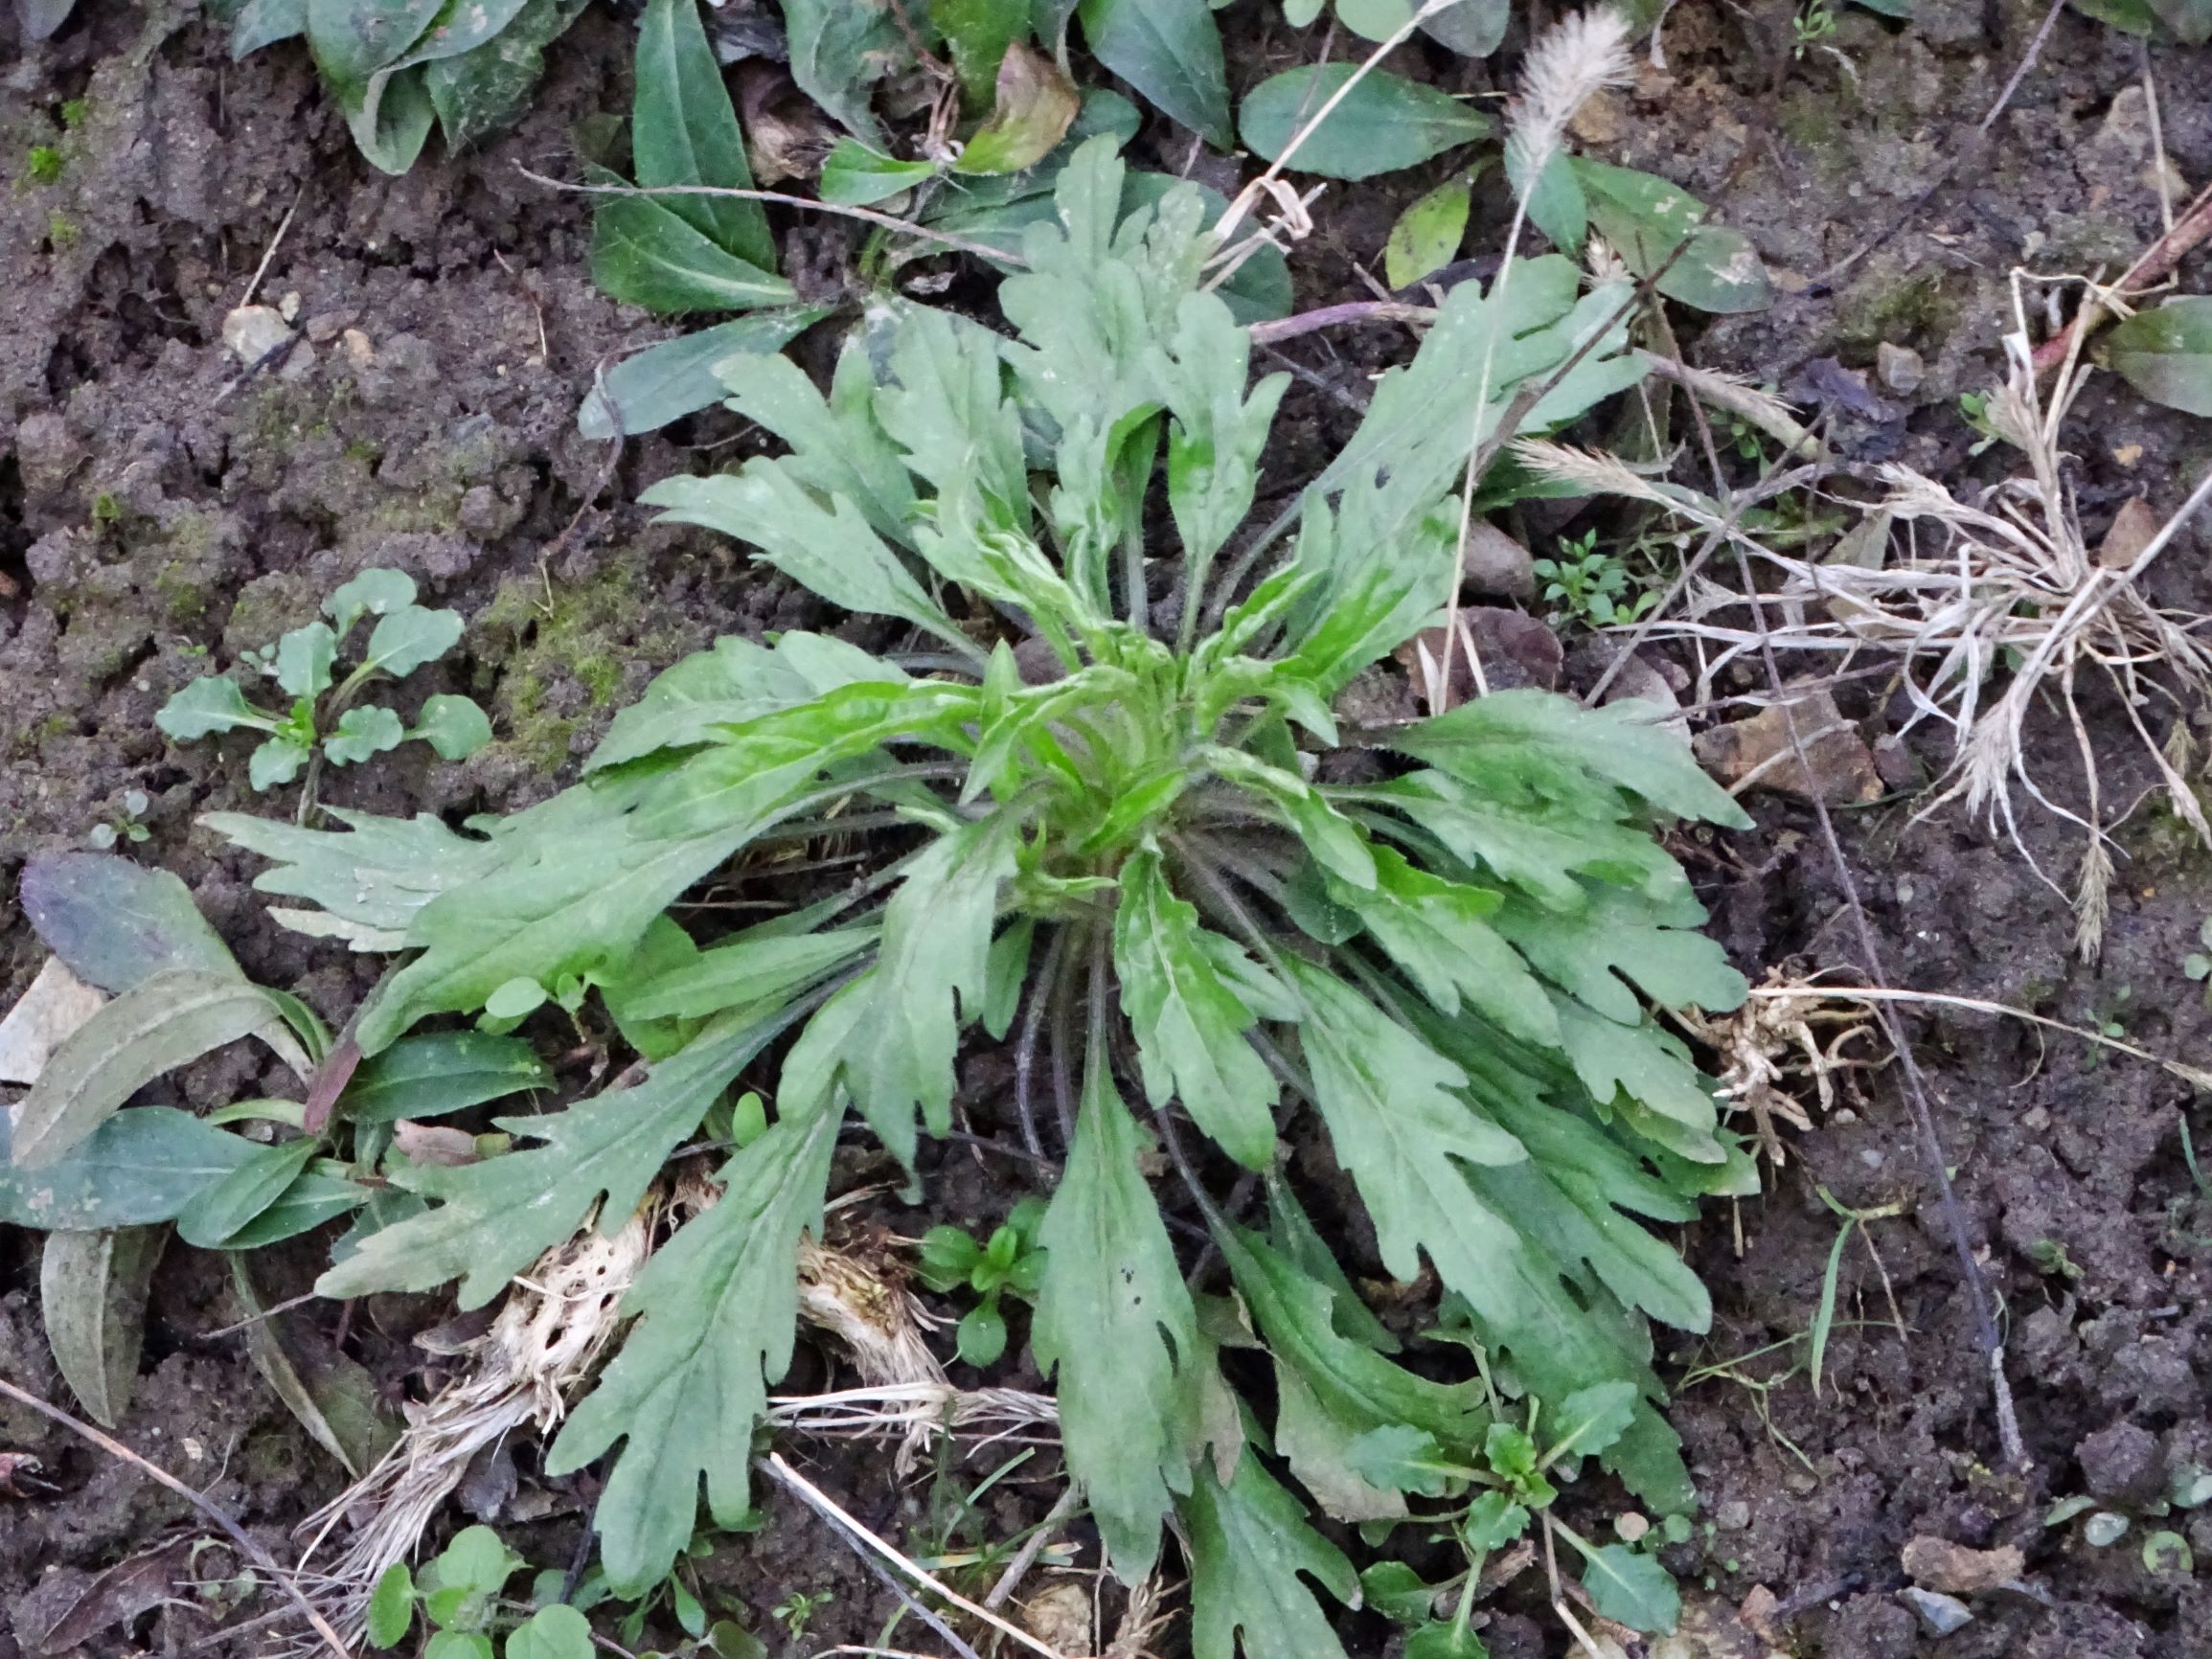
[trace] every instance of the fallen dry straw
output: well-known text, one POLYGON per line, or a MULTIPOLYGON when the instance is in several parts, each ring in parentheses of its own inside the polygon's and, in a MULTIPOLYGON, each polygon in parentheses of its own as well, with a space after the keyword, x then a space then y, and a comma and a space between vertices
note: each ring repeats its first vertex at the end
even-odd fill
POLYGON ((2161 526, 2089 546, 2063 473, 2062 426, 2090 370, 2069 360, 2045 398, 2032 366, 2021 274, 2015 274, 2016 331, 2006 339, 2010 374, 1987 405, 1990 424, 2024 460, 2024 472, 1971 498, 1902 465, 1879 468, 1886 492, 1864 510, 1865 522, 1818 560, 1777 552, 1730 523, 1718 503, 1695 490, 1643 476, 1611 458, 1533 442, 1519 446, 1523 460, 1556 481, 1645 502, 1734 541, 1758 572, 1756 592, 1699 578, 1687 583, 1680 613, 1649 625, 1689 644, 1699 656, 1698 702, 1712 700, 1718 676, 1741 660, 1771 648, 1836 658, 1838 670, 1865 652, 1896 657, 1914 715, 1951 728, 1952 764, 1923 815, 1955 798, 2002 828, 2041 875, 2021 835, 2016 802, 2022 795, 2086 831, 2086 847, 2070 886, 2080 949, 2093 956, 2102 931, 2112 856, 2100 758, 2078 700, 2084 677, 2102 675, 2154 768, 2173 812, 2211 847, 2212 832, 2178 755, 2154 738, 2144 713, 2160 698, 2182 712, 2202 707, 2212 693, 2212 652, 2196 631, 2203 619, 2161 610, 2143 593, 2141 578, 2212 494, 2212 473, 2161 526), (2029 718, 2039 704, 2056 707, 2069 729, 2083 777, 2077 806, 2062 802, 2030 761, 2029 718), (2008 677, 1993 700, 1987 692, 2001 669, 2008 677))

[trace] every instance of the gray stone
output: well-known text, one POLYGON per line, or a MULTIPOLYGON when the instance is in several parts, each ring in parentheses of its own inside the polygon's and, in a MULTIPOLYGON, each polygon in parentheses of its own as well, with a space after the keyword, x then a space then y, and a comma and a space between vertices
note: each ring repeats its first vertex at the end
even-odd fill
POLYGON ((1899 1599, 1916 1614, 1927 1632, 1933 1637, 1947 1636, 1973 1621, 1973 1615, 1965 1603, 1952 1596, 1914 1586, 1897 1592, 1899 1599))

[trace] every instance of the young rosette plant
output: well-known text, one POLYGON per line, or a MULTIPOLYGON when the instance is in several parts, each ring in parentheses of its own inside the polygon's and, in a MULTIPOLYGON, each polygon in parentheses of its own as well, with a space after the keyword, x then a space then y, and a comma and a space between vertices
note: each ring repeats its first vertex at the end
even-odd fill
POLYGON ((465 760, 490 739, 491 729, 483 709, 467 696, 438 693, 425 699, 416 725, 408 727, 391 708, 355 700, 377 678, 400 679, 443 656, 460 640, 465 625, 456 611, 419 606, 414 580, 398 571, 370 568, 333 591, 322 606, 326 617, 285 633, 276 644, 246 654, 246 661, 291 699, 285 713, 271 713, 251 702, 233 678, 202 675, 172 695, 155 716, 156 727, 174 741, 191 741, 239 728, 268 734, 248 760, 248 780, 257 792, 291 783, 317 754, 331 765, 350 765, 419 738, 445 760, 465 760), (336 662, 356 624, 376 616, 359 662, 341 682, 335 678, 336 662))
POLYGON ((833 1146, 850 1112, 901 1161, 949 1126, 965 1030, 1015 1045, 1009 1128, 1063 1160, 1040 1222, 1031 1352, 1056 1387, 1064 1456, 1118 1575, 1144 1575, 1172 1525, 1190 1563, 1198 1659, 1337 1651, 1311 1585, 1356 1598, 1352 1564, 1307 1523, 1308 1501, 1347 1519, 1402 1518, 1432 1473, 1371 1452, 1379 1429, 1451 1467, 1474 1467, 1492 1422, 1620 1383, 1606 1434, 1578 1443, 1661 1510, 1693 1497, 1651 1365, 1646 1317, 1702 1330, 1707 1296, 1674 1249, 1636 1223, 1687 1221, 1701 1193, 1747 1190, 1749 1161, 1717 1126, 1713 1090, 1644 1005, 1730 1007, 1745 993, 1654 830, 1676 817, 1744 821, 1647 709, 1507 692, 1402 726, 1341 725, 1338 695, 1442 611, 1457 564, 1460 474, 1525 384, 1528 429, 1552 429, 1635 379, 1617 283, 1585 293, 1563 259, 1524 261, 1492 292, 1454 288, 1413 364, 1383 377, 1348 449, 1270 526, 1243 534, 1283 377, 1248 386, 1248 340, 1208 283, 1200 198, 1186 188, 1121 219, 1122 165, 1096 144, 1078 152, 1000 299, 1018 339, 930 309, 899 312, 879 353, 852 345, 826 398, 788 361, 748 362, 734 405, 790 450, 648 492, 672 517, 723 530, 833 603, 929 637, 901 661, 815 633, 728 640, 673 667, 615 721, 580 785, 468 836, 423 817, 321 834, 224 817, 217 826, 285 861, 262 879, 358 927, 399 928, 412 951, 356 1018, 364 1054, 436 1013, 473 1013, 504 984, 586 975, 659 1057, 642 1083, 504 1125, 536 1144, 467 1166, 401 1171, 426 1210, 365 1238, 319 1284, 331 1297, 459 1284, 475 1307, 579 1225, 616 1226, 741 1071, 787 1032, 768 1126, 720 1166, 721 1199, 676 1229, 627 1296, 627 1338, 548 1453, 553 1473, 616 1454, 596 1515, 607 1575, 619 1588, 655 1580, 694 1533, 701 1480, 718 1521, 746 1513, 751 1434, 792 1350, 797 1240, 820 1223, 833 1146), (878 835, 880 867, 813 904, 702 946, 664 912, 730 859, 829 832, 878 835), (1417 1375, 1355 1290, 1347 1267, 1446 1287, 1464 1381, 1417 1375), (1371 1226, 1378 1260, 1339 1262, 1283 1171, 1285 1139, 1326 1142, 1371 1226), (1194 1290, 1163 1200, 1219 1247, 1194 1290), (1266 1178, 1263 1226, 1228 1213, 1242 1171, 1266 1178), (1272 1436, 1234 1390, 1272 1370, 1272 1436))
POLYGON ((980 1301, 958 1321, 955 1346, 961 1358, 975 1366, 992 1365, 1004 1352, 1009 1333, 1000 1302, 1006 1292, 1030 1302, 1037 1296, 1045 1261, 1037 1241, 1046 1204, 1035 1195, 1022 1199, 984 1243, 958 1226, 943 1225, 930 1229, 921 1241, 918 1253, 918 1276, 933 1291, 972 1290, 980 1301))

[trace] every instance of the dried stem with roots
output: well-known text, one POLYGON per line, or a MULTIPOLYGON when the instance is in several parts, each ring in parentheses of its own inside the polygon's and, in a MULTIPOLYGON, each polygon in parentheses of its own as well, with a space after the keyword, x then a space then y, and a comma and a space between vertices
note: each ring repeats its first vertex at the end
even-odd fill
POLYGON ((2062 426, 2091 368, 2069 357, 2046 398, 2033 369, 2022 272, 2014 273, 2016 331, 2005 339, 2009 373, 1987 405, 1991 426, 2026 460, 2026 471, 1970 500, 1908 466, 1882 466, 1886 495, 1866 509, 1866 523, 1819 561, 1766 548, 1699 491, 1642 476, 1612 458, 1531 441, 1518 446, 1522 460, 1552 479, 1649 503, 1733 540, 1773 582, 1748 593, 1702 578, 1688 584, 1681 612, 1651 627, 1694 645, 1700 660, 1697 700, 1710 700, 1718 674, 1770 641, 1774 648, 1827 655, 1841 667, 1864 651, 1898 656, 1914 716, 1947 724, 1954 735, 1953 762, 1921 817, 1956 798, 1999 825, 2039 875, 2064 894, 2027 852, 2016 807, 2018 793, 2087 831, 2087 843, 2070 891, 2081 954, 2093 958, 2101 938, 2112 860, 2098 756, 2077 700, 2082 675, 2101 672, 2111 686, 2177 815, 2211 847, 2212 829, 2185 775, 2186 758, 2154 738, 2143 712, 2158 696, 2186 713, 2212 695, 2212 652, 2196 630, 2203 619, 2162 611, 2144 595, 2138 580, 2212 493, 2212 473, 2148 542, 2124 550, 2089 548, 2063 471, 2062 426), (2031 765, 2026 734, 2030 710, 2047 700, 2064 712, 2085 776, 2085 799, 2079 811, 2055 800, 2031 765), (1998 667, 2009 667, 2009 682, 1993 701, 1984 691, 1998 667))

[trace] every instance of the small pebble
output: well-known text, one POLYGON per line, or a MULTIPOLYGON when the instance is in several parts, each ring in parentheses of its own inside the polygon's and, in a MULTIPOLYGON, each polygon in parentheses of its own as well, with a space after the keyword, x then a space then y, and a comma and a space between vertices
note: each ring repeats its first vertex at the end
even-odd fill
POLYGON ((1925 364, 1920 354, 1911 349, 1884 342, 1879 345, 1877 352, 1877 373, 1882 384, 1889 390, 1902 394, 1909 394, 1917 390, 1926 378, 1925 364))
POLYGON ((255 305, 237 307, 225 317, 222 327, 223 345, 242 364, 251 365, 259 362, 292 337, 290 329, 277 310, 270 307, 255 305))
POLYGON ((1898 1592, 1898 1599, 1915 1613, 1929 1635, 1939 1638, 1950 1634, 1973 1621, 1973 1615, 1964 1602, 1953 1597, 1915 1586, 1898 1592))

